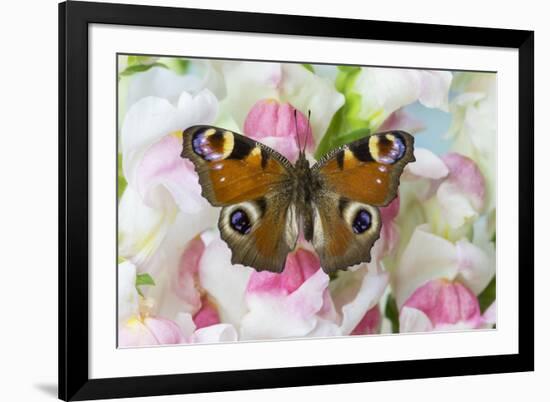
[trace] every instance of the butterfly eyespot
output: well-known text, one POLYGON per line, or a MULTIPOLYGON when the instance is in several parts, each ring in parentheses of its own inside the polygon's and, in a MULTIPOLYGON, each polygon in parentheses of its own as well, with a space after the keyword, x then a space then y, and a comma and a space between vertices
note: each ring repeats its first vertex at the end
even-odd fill
POLYGON ((371 226, 372 220, 370 213, 364 209, 360 209, 357 213, 353 221, 352 226, 353 231, 357 234, 361 234, 368 230, 371 226))
POLYGON ((192 145, 193 151, 202 158, 207 161, 217 161, 226 158, 231 152, 233 148, 233 135, 229 132, 224 132, 211 128, 198 131, 193 134, 192 145))
POLYGON ((406 146, 401 136, 392 134, 387 134, 383 136, 370 136, 369 149, 372 156, 375 161, 385 164, 392 164, 403 158, 406 150, 406 146))
POLYGON ((244 235, 249 233, 251 229, 251 225, 249 217, 246 212, 241 209, 237 209, 231 213, 230 218, 230 225, 233 229, 239 233, 244 235))

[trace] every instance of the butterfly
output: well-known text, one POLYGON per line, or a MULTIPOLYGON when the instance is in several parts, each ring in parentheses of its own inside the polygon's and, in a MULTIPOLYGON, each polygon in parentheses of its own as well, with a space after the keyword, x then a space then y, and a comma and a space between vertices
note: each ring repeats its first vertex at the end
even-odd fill
POLYGON ((232 251, 231 263, 251 266, 258 271, 283 272, 288 253, 295 249, 301 231, 307 241, 312 243, 324 271, 329 273, 371 260, 371 247, 379 237, 382 224, 379 207, 388 205, 396 196, 400 176, 406 164, 415 160, 413 152, 414 138, 403 130, 377 133, 334 149, 311 166, 305 154, 305 150, 300 149, 297 161, 293 164, 281 154, 260 142, 225 129, 206 125, 197 125, 184 130, 182 157, 191 160, 198 174, 203 196, 215 207, 222 207, 218 224, 221 236, 232 251))

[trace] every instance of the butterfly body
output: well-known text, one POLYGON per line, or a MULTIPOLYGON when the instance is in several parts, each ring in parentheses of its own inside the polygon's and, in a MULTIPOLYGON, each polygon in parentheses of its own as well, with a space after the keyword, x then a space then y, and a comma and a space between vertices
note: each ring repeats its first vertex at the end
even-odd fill
POLYGON ((414 160, 412 136, 404 132, 379 133, 333 150, 311 166, 302 150, 294 164, 269 147, 244 136, 219 128, 208 126, 195 126, 185 130, 182 156, 192 161, 198 173, 203 195, 214 206, 222 206, 218 225, 222 238, 232 250, 232 262, 253 267, 257 270, 283 271, 287 254, 295 248, 300 232, 312 244, 320 258, 322 267, 327 273, 370 260, 370 251, 380 232, 381 222, 378 207, 387 205, 396 195, 400 175, 406 163, 414 160))

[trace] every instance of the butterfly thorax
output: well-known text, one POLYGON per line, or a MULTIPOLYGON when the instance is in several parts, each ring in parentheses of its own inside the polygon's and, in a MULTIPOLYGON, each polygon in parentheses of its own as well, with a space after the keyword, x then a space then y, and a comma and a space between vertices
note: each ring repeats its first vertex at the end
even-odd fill
POLYGON ((297 211, 297 216, 301 217, 300 225, 306 239, 307 240, 311 240, 313 231, 313 201, 321 186, 318 176, 314 174, 304 153, 300 152, 298 159, 294 166, 295 177, 294 186, 294 192, 295 196, 294 201, 297 211))

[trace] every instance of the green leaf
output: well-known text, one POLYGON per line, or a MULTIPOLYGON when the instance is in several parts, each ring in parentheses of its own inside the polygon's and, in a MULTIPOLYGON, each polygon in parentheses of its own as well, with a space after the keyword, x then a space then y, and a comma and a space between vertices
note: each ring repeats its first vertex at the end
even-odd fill
POLYGON ((344 105, 336 112, 332 119, 326 132, 317 148, 315 156, 318 159, 335 148, 366 136, 373 132, 373 125, 371 121, 360 117, 362 105, 362 96, 354 91, 354 85, 361 71, 361 67, 345 66, 338 66, 339 73, 336 78, 335 85, 336 89, 344 95, 345 101, 344 105))
POLYGON ((133 65, 150 64, 155 60, 157 59, 156 57, 139 55, 129 55, 127 61, 127 65, 129 66, 133 65))
POLYGON ((320 159, 324 155, 330 151, 336 148, 350 143, 370 135, 371 131, 369 128, 363 128, 354 130, 345 134, 336 136, 324 136, 318 147, 316 151, 316 159, 320 159))
POLYGON ((119 201, 127 186, 127 182, 124 176, 122 166, 122 154, 120 153, 118 154, 117 163, 117 172, 118 176, 117 185, 117 196, 119 201))
POLYGON ((181 58, 175 58, 172 57, 168 58, 161 58, 159 61, 165 65, 169 69, 173 71, 178 74, 183 75, 187 73, 189 69, 190 65, 190 60, 181 58))
POLYGON ((147 285, 154 286, 155 284, 154 280, 153 279, 150 274, 146 273, 141 273, 143 274, 137 274, 136 279, 136 286, 140 286, 147 285))
POLYGON ((148 70, 152 68, 153 67, 160 67, 167 68, 165 64, 157 62, 153 63, 147 64, 137 64, 129 65, 126 69, 119 73, 119 77, 124 77, 132 75, 139 72, 143 72, 148 70))
POLYGON ((392 327, 392 333, 399 333, 399 313, 397 305, 395 299, 391 293, 388 297, 385 308, 385 316, 391 321, 392 327))
POLYGON ((302 64, 303 67, 309 71, 313 73, 314 73, 314 69, 312 65, 310 64, 302 64))
POLYGON ((493 278, 484 290, 478 295, 478 299, 481 313, 485 312, 486 309, 495 301, 496 297, 496 275, 493 278))

